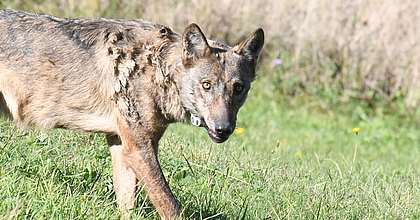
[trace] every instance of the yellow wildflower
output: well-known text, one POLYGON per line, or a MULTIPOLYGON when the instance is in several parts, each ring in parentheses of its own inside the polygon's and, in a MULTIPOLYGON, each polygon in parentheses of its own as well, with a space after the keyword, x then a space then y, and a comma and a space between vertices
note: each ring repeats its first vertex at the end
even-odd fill
POLYGON ((238 134, 242 134, 244 132, 244 128, 239 127, 235 129, 235 133, 238 134))
POLYGON ((357 136, 358 134, 358 133, 360 130, 360 128, 356 127, 357 128, 353 128, 352 131, 356 133, 357 136))

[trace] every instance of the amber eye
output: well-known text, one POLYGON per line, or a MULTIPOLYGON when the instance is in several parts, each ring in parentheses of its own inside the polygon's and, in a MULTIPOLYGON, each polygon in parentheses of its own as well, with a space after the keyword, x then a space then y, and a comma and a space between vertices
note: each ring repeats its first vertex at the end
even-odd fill
POLYGON ((242 92, 243 90, 243 86, 239 85, 236 85, 235 87, 235 91, 238 92, 242 92))
POLYGON ((205 90, 209 90, 211 88, 211 84, 207 82, 204 82, 202 85, 205 90))

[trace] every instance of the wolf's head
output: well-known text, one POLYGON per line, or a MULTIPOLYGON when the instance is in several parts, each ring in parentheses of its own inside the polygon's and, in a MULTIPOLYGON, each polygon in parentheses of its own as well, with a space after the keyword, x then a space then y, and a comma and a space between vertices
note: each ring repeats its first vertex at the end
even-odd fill
POLYGON ((244 41, 238 45, 232 48, 206 39, 199 27, 195 24, 191 24, 185 30, 182 37, 182 44, 183 48, 182 61, 186 71, 186 77, 182 82, 182 93, 184 105, 191 114, 193 124, 206 128, 211 139, 217 143, 221 143, 227 140, 234 130, 236 126, 236 116, 240 107, 244 104, 252 82, 255 77, 255 72, 258 56, 264 43, 264 33, 262 29, 257 29, 244 41))

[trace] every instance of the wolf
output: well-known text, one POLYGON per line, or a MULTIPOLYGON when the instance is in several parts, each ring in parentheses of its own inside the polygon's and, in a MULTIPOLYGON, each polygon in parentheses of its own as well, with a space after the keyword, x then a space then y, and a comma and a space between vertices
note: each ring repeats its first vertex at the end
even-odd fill
POLYGON ((23 126, 35 126, 45 129, 62 128, 80 131, 105 133, 111 154, 113 169, 113 177, 117 204, 124 209, 135 207, 136 185, 140 180, 150 200, 157 210, 162 219, 171 219, 181 216, 182 210, 171 191, 162 172, 158 159, 158 143, 169 124, 177 122, 191 123, 206 129, 210 138, 217 143, 225 142, 235 129, 238 110, 244 103, 251 85, 255 78, 257 60, 264 43, 264 32, 260 27, 241 43, 232 47, 207 39, 199 27, 193 23, 186 27, 182 35, 177 34, 167 27, 139 19, 132 20, 97 18, 63 18, 45 14, 13 10, 0 10, 0 113, 23 126))

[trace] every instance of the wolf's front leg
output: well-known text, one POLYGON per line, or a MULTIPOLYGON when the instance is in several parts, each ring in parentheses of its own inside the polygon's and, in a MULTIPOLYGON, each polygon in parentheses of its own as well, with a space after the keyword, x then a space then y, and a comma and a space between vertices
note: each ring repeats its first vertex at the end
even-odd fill
POLYGON ((122 150, 122 146, 120 138, 116 135, 107 135, 107 141, 111 154, 112 158, 113 174, 113 182, 117 200, 117 203, 121 208, 126 209, 134 208, 135 204, 136 196, 136 186, 137 182, 136 175, 132 169, 124 162, 123 157, 122 150))
POLYGON ((158 140, 151 138, 138 138, 134 141, 133 136, 123 136, 121 138, 123 146, 122 152, 123 160, 125 163, 129 165, 136 175, 137 179, 141 182, 150 200, 157 210, 162 219, 173 219, 180 216, 181 212, 181 209, 178 203, 174 197, 165 179, 158 161, 157 152, 157 144, 158 140))

